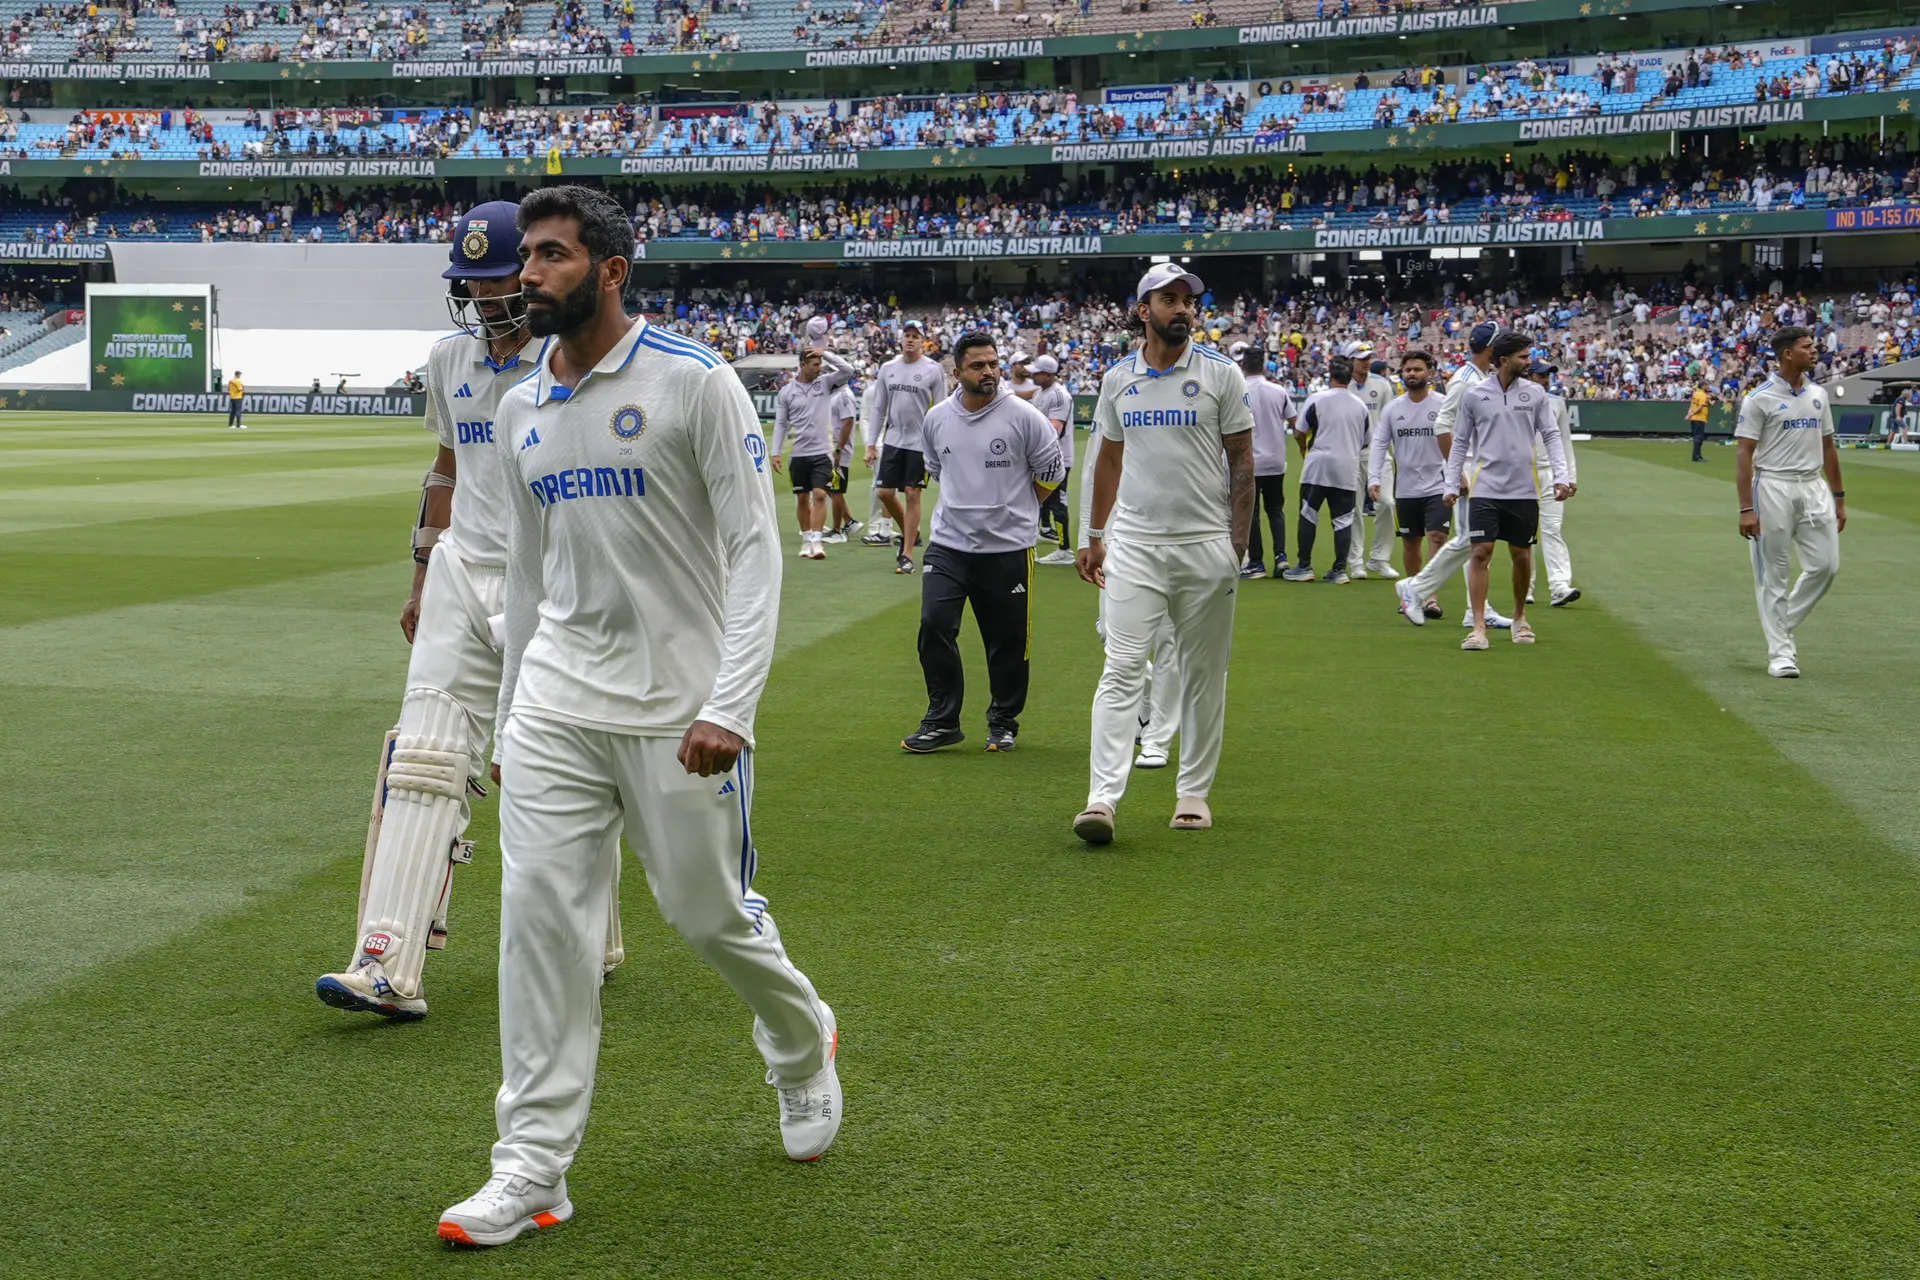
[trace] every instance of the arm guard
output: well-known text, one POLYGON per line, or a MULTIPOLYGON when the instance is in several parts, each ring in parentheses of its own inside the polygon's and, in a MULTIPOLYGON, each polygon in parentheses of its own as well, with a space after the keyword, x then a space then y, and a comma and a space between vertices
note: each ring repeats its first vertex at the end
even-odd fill
POLYGON ((450 489, 456 485, 454 479, 441 473, 429 470, 422 479, 422 495, 419 513, 411 541, 413 558, 416 563, 424 565, 428 562, 432 549, 444 531, 444 527, 429 526, 426 522, 428 493, 433 488, 442 487, 450 489))

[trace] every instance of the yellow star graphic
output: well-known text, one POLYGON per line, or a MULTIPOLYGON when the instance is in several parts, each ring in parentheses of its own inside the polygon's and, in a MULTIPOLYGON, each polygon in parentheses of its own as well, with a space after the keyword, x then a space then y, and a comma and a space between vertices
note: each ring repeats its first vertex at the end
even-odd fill
POLYGON ((1740 226, 1742 230, 1752 230, 1752 217, 1742 218, 1740 226))
POLYGON ((1592 3, 1583 3, 1580 7, 1580 14, 1583 16, 1590 16, 1592 12, 1592 3))
POLYGON ((1190 238, 1183 241, 1183 249, 1187 251, 1193 250, 1194 246, 1194 241, 1190 238))
POLYGON ((201 330, 203 326, 203 322, 197 319, 190 322, 190 330, 197 332, 201 330))
POLYGON ((183 303, 179 302, 172 303, 172 310, 177 313, 184 311, 185 308, 183 303))
POLYGON ((1724 223, 1731 215, 1726 213, 1722 213, 1718 215, 1718 220, 1724 223))
POLYGON ((1899 113, 1908 113, 1910 110, 1910 99, 1903 98, 1897 101, 1896 108, 1899 113))
POLYGON ((103 374, 107 372, 107 366, 103 363, 95 365, 95 371, 98 373, 103 374))
POLYGON ((1708 228, 1708 224, 1704 221, 1695 223, 1694 234, 1699 235, 1703 235, 1707 234, 1708 228))
POLYGON ((83 173, 87 176, 92 176, 94 171, 93 165, 88 165, 83 167, 83 173))
POLYGON ((1400 141, 1398 135, 1390 135, 1387 140, 1389 147, 1398 148, 1400 141))
POLYGON ((280 71, 280 78, 289 78, 291 74, 291 69, 283 67, 280 71))
POLYGON ((723 247, 721 256, 724 258, 729 259, 733 257, 733 250, 731 246, 723 247))
POLYGON ((702 61, 696 57, 691 64, 691 69, 695 71, 703 70, 702 61))
POLYGON ((7 402, 4 397, 0 397, 0 410, 4 410, 7 406, 7 402))
POLYGON ((1116 51, 1125 51, 1128 43, 1124 37, 1115 42, 1116 51))
POLYGON ((936 153, 931 156, 930 161, 932 165, 938 166, 943 163, 944 158, 940 153, 936 153))
POLYGON ((116 373, 111 378, 112 385, 118 387, 125 385, 125 379, 124 375, 116 373))

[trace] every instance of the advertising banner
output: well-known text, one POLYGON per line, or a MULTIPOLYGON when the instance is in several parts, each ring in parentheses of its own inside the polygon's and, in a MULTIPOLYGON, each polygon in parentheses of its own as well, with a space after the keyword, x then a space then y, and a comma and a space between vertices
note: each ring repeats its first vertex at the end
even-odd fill
POLYGON ((210 390, 208 349, 211 294, 207 285, 89 285, 87 289, 87 334, 90 387, 96 391, 125 389, 146 392, 206 393, 210 390))

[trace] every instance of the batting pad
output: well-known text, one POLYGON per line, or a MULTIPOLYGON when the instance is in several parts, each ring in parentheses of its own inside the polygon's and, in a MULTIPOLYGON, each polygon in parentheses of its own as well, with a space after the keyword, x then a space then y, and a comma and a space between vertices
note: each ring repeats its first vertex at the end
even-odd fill
POLYGON ((468 821, 467 784, 471 730, 467 712, 448 693, 418 687, 407 692, 385 775, 385 802, 367 887, 359 954, 380 960, 392 989, 402 997, 417 997, 433 919, 444 911, 454 861, 465 859, 458 840, 468 821))

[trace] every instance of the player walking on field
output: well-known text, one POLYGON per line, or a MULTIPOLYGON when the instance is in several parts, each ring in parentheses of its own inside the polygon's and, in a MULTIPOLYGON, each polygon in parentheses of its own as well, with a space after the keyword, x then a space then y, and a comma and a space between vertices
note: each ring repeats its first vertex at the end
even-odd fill
POLYGON ((1213 824, 1207 801, 1221 751, 1235 594, 1252 518, 1254 492, 1253 421, 1244 379, 1231 359, 1191 341, 1202 280, 1173 262, 1151 267, 1134 290, 1134 314, 1146 331, 1134 353, 1109 369, 1102 381, 1094 420, 1103 439, 1091 477, 1094 488, 1088 547, 1079 554, 1079 574, 1105 590, 1105 667, 1093 697, 1089 802, 1073 823, 1075 833, 1093 845, 1114 839, 1115 810, 1128 778, 1151 645, 1162 619, 1170 619, 1182 693, 1175 829, 1205 829, 1213 824))
POLYGON ((756 851, 751 825, 753 720, 773 656, 782 570, 765 449, 752 403, 735 373, 710 349, 626 315, 620 303, 634 249, 625 212, 601 191, 560 185, 533 192, 520 207, 522 277, 532 331, 554 336, 536 370, 502 397, 497 434, 511 493, 504 668, 500 694, 502 897, 499 985, 503 1082, 497 1096, 492 1175, 477 1193, 443 1213, 438 1234, 461 1244, 497 1244, 572 1216, 565 1176, 586 1128, 601 1029, 598 957, 622 834, 639 857, 663 915, 753 1010, 753 1038, 779 1096, 781 1137, 790 1159, 813 1160, 833 1141, 842 1117, 834 1014, 788 957, 765 900, 753 887, 756 851))
POLYGON ((846 504, 848 480, 852 463, 854 430, 859 411, 859 383, 850 382, 836 391, 830 403, 829 416, 833 433, 833 468, 829 494, 831 505, 828 529, 822 541, 828 543, 843 543, 862 527, 862 522, 854 519, 846 504))
POLYGON ((1365 404, 1351 388, 1352 371, 1347 357, 1334 357, 1329 363, 1327 388, 1310 397, 1300 415, 1296 434, 1305 456, 1301 470, 1298 507, 1297 564, 1281 573, 1285 582, 1313 582, 1312 560, 1320 506, 1326 506, 1334 539, 1333 561, 1322 581, 1343 585, 1350 580, 1349 561, 1356 552, 1354 533, 1358 518, 1353 477, 1363 465, 1369 422, 1365 404))
POLYGON ((1285 492, 1288 445, 1297 416, 1289 392, 1265 373, 1266 354, 1261 348, 1242 345, 1235 347, 1254 423, 1253 438, 1257 508, 1250 524, 1248 561, 1240 576, 1255 579, 1267 575, 1260 516, 1263 509, 1273 540, 1272 576, 1280 577, 1288 567, 1285 492))
MULTIPOLYGON (((1472 556, 1472 542, 1465 525, 1464 510, 1454 508, 1455 533, 1428 561, 1416 576, 1395 583, 1399 611, 1412 625, 1423 626, 1429 615, 1424 607, 1426 602, 1437 601, 1437 592, 1454 572, 1466 573, 1472 556)), ((1478 324, 1469 335, 1470 359, 1454 372, 1446 387, 1446 396, 1435 421, 1435 433, 1454 436, 1458 414, 1466 392, 1490 374, 1492 366, 1491 345, 1500 328, 1490 321, 1478 324)), ((1512 621, 1488 605, 1483 625, 1497 629, 1510 627, 1512 621)), ((1462 626, 1472 628, 1483 624, 1470 605, 1462 614, 1462 626)), ((1469 464, 1463 482, 1471 489, 1476 468, 1469 464)))
MULTIPOLYGON (((1401 380, 1407 391, 1389 403, 1374 426, 1369 452, 1369 492, 1378 503, 1390 487, 1395 489, 1391 505, 1377 508, 1394 512, 1403 550, 1403 566, 1409 578, 1419 573, 1423 558, 1423 542, 1436 553, 1446 539, 1450 512, 1442 497, 1445 464, 1451 438, 1436 429, 1440 403, 1429 387, 1434 367, 1433 357, 1425 351, 1409 351, 1402 357, 1401 380)), ((1430 597, 1421 602, 1427 617, 1440 617, 1439 603, 1430 597)))
POLYGON ((834 479, 835 423, 832 416, 836 393, 850 381, 855 371, 851 365, 821 344, 801 351, 796 376, 780 388, 776 397, 774 434, 770 450, 772 467, 777 474, 783 469, 783 451, 791 434, 793 455, 789 478, 796 501, 796 516, 802 539, 800 558, 825 559, 824 530, 834 479))
POLYGON ((1031 373, 1036 389, 1029 402, 1046 417, 1052 426, 1060 449, 1063 465, 1061 483, 1050 492, 1041 509, 1042 537, 1051 529, 1057 540, 1057 548, 1038 559, 1037 563, 1045 565, 1074 565, 1077 561, 1068 504, 1068 482, 1074 462, 1074 401, 1072 395, 1058 383, 1059 364, 1055 356, 1042 354, 1032 362, 1031 373))
POLYGON ((1739 531, 1750 542, 1758 611, 1768 650, 1768 675, 1778 678, 1798 678, 1796 632, 1830 587, 1840 563, 1839 535, 1846 525, 1845 495, 1827 394, 1808 377, 1818 358, 1812 335, 1805 327, 1787 326, 1777 331, 1772 340, 1778 368, 1743 399, 1736 428, 1736 486, 1740 501, 1739 531), (1790 557, 1797 548, 1802 571, 1789 590, 1790 557))
POLYGON ((226 389, 229 400, 229 429, 246 430, 243 417, 245 387, 240 371, 236 370, 227 383, 226 389))
POLYGON ((1444 483, 1444 500, 1450 508, 1458 502, 1466 461, 1473 458, 1481 469, 1469 501, 1466 528, 1473 547, 1469 575, 1469 608, 1477 623, 1461 645, 1462 650, 1486 650, 1489 646, 1483 622, 1494 543, 1504 541, 1509 546, 1515 607, 1510 633, 1515 643, 1532 644, 1536 639, 1524 611, 1532 571, 1531 548, 1538 534, 1539 504, 1532 464, 1536 440, 1543 441, 1550 459, 1554 498, 1564 501, 1572 496, 1559 430, 1545 391, 1524 377, 1533 340, 1523 333, 1503 332, 1489 345, 1496 369, 1464 394, 1450 448, 1444 483))
MULTIPOLYGON (((1368 451, 1364 446, 1359 461, 1356 489, 1353 546, 1350 575, 1357 580, 1371 576, 1393 581, 1401 575, 1390 565, 1391 538, 1395 527, 1393 504, 1395 485, 1390 475, 1373 502, 1372 531, 1369 536, 1366 525, 1370 484, 1368 451)), ((1369 419, 1369 440, 1385 409, 1397 393, 1384 361, 1372 359, 1373 349, 1370 343, 1359 343, 1353 361, 1354 389, 1368 408, 1369 419)))
MULTIPOLYGON (((450 251, 448 310, 461 330, 430 349, 426 421, 440 445, 424 482, 418 527, 413 535, 414 582, 401 616, 401 629, 412 646, 401 715, 384 751, 364 864, 354 952, 347 970, 319 978, 315 993, 329 1005, 408 1021, 427 1016, 422 977, 426 950, 444 948, 453 865, 470 861, 472 846, 461 838, 469 820, 469 794, 480 795, 499 690, 501 666, 491 619, 501 611, 507 532, 508 479, 494 440, 497 401, 531 367, 512 201, 481 204, 459 220, 450 251)), ((610 969, 622 958, 617 897, 609 901, 604 965, 610 969)))
MULTIPOLYGON (((895 571, 909 575, 917 571, 913 556, 919 537, 921 503, 926 473, 921 427, 927 411, 947 395, 947 377, 940 364, 924 355, 924 337, 918 323, 910 323, 903 329, 903 354, 882 364, 877 379, 880 389, 873 435, 882 443, 878 451, 877 491, 880 501, 901 532, 895 571)), ((869 442, 866 461, 873 466, 876 456, 875 444, 869 442)))
MULTIPOLYGON (((1535 558, 1535 577, 1538 577, 1539 562, 1544 559, 1551 607, 1563 607, 1580 599, 1581 591, 1573 586, 1570 553, 1564 534, 1565 504, 1552 496, 1551 462, 1542 439, 1536 439, 1535 452, 1536 487, 1540 494, 1540 556, 1535 558)), ((1529 366, 1528 378, 1547 392, 1554 419, 1559 426, 1566 463, 1568 485, 1577 492, 1578 470, 1567 401, 1549 390, 1551 376, 1557 371, 1555 366, 1537 361, 1529 366)), ((1531 581, 1527 602, 1534 603, 1531 581)))
POLYGON ((963 607, 971 605, 986 651, 991 692, 986 750, 1012 752, 1029 687, 1034 529, 1042 502, 1054 493, 1064 478, 1056 427, 1043 413, 1017 394, 1000 394, 999 358, 992 334, 981 331, 962 336, 953 347, 959 390, 929 411, 922 428, 929 474, 941 484, 925 557, 918 651, 928 695, 928 708, 919 727, 901 741, 903 750, 921 754, 961 742, 964 670, 957 641, 963 607))

